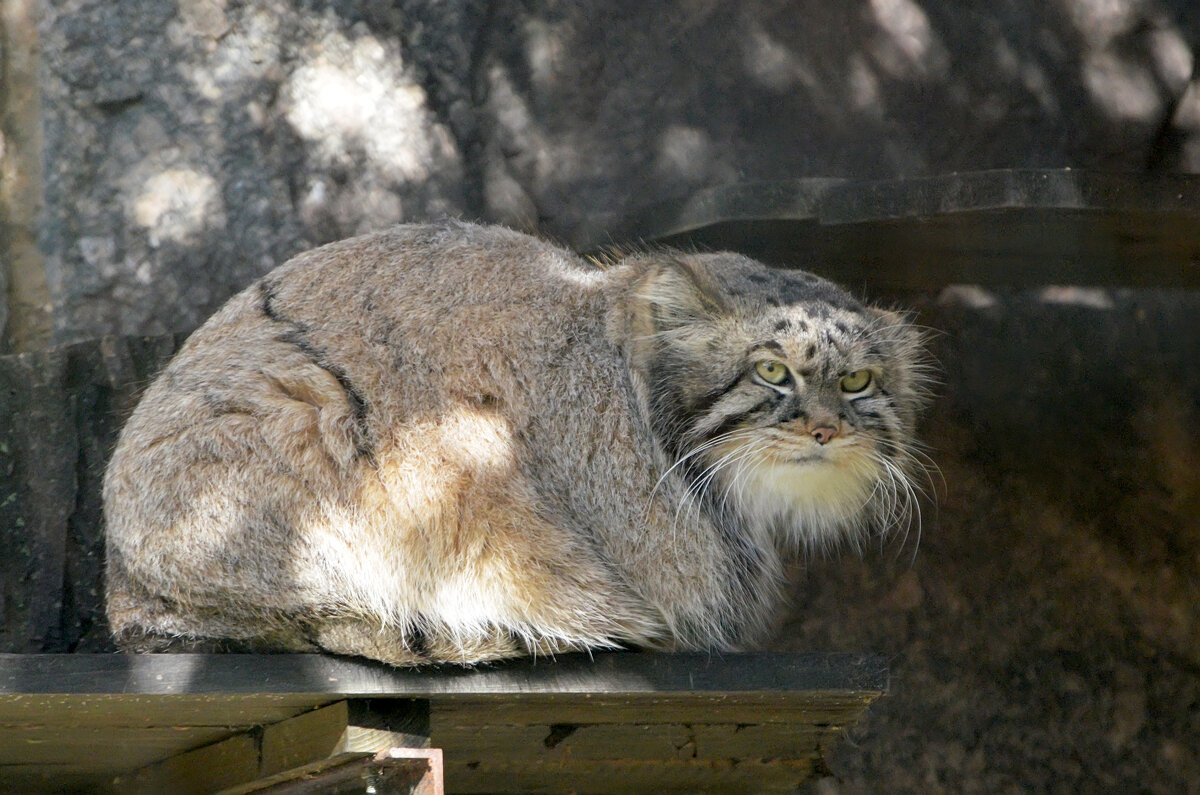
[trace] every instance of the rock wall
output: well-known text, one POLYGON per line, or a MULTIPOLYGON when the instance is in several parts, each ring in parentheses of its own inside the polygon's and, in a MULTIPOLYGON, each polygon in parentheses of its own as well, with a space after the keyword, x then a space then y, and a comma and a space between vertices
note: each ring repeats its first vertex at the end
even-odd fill
POLYGON ((953 289, 925 307, 921 317, 938 331, 936 349, 945 379, 922 436, 940 470, 928 487, 940 497, 925 513, 922 531, 861 556, 810 562, 796 572, 793 613, 775 641, 777 648, 795 650, 866 648, 889 657, 892 690, 833 753, 830 775, 817 791, 850 793, 1075 792, 1195 793, 1200 772, 1200 524, 1200 294, 1145 291, 1032 290, 1014 293, 953 289))
POLYGON ((1015 166, 1189 170, 1200 168, 1200 97, 1190 83, 1200 12, 1184 0, 1022 0, 971 5, 939 0, 884 0, 847 4, 786 0, 631 2, 344 0, 39 0, 5 0, 4 166, 32 182, 4 199, 5 238, 29 237, 5 246, 7 278, 24 274, 10 294, 15 317, 1 338, 7 351, 113 334, 152 334, 190 329, 245 283, 302 248, 395 223, 452 214, 498 221, 582 245, 617 237, 643 206, 712 185, 791 177, 893 177, 1015 166))
POLYGON ((103 611, 104 535, 100 495, 103 472, 125 418, 129 415, 142 388, 175 351, 179 340, 173 336, 153 338, 111 338, 21 354, 0 356, 0 618, 0 651, 23 653, 112 650, 103 611))
POLYGON ((154 333, 193 328, 236 290, 301 248, 409 219, 462 211, 462 159, 453 136, 433 111, 397 36, 374 30, 352 14, 272 1, 227 5, 209 0, 100 2, 46 3, 41 21, 44 157, 47 165, 45 204, 38 233, 56 306, 55 340, 66 341, 108 333, 154 333))

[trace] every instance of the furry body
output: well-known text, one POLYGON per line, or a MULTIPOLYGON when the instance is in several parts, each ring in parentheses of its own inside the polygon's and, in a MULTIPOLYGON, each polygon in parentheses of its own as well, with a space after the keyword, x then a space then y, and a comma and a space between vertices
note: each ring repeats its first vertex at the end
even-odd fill
POLYGON ((237 296, 196 332, 148 390, 123 432, 105 480, 109 620, 120 646, 139 651, 189 644, 356 654, 404 665, 629 645, 663 649, 738 648, 760 639, 777 607, 784 555, 892 522, 905 511, 912 425, 920 394, 919 336, 897 316, 861 306, 838 288, 809 274, 775 272, 736 255, 639 254, 601 268, 542 241, 500 228, 450 224, 405 227, 316 249, 291 260, 237 296), (848 398, 836 385, 846 372, 873 372, 873 391, 848 398), (787 368, 791 384, 773 385, 755 373, 768 358, 787 368))

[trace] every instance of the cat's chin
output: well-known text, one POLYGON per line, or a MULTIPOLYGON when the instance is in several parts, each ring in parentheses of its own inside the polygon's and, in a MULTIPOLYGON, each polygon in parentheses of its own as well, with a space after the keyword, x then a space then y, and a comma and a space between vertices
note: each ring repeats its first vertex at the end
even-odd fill
POLYGON ((863 523, 864 512, 881 477, 878 465, 868 456, 853 450, 821 451, 782 458, 773 456, 748 467, 737 477, 741 482, 734 487, 742 513, 750 520, 751 532, 770 536, 761 540, 794 548, 808 549, 835 546, 863 523))

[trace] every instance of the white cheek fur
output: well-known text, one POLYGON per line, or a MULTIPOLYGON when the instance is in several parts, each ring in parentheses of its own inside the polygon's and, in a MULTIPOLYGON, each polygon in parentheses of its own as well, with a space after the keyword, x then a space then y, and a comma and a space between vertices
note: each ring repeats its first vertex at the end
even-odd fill
POLYGON ((745 527, 759 543, 811 550, 835 546, 866 520, 865 510, 883 476, 878 463, 868 451, 857 445, 824 451, 820 459, 803 462, 786 461, 768 449, 760 449, 748 455, 735 457, 738 463, 721 471, 723 483, 710 486, 725 492, 746 520, 745 527))
POLYGON ((785 530, 786 538, 776 540, 805 548, 822 547, 835 544, 842 538, 848 528, 857 525, 879 477, 878 466, 867 457, 846 450, 848 460, 805 463, 765 463, 751 477, 751 485, 747 490, 750 504, 742 507, 761 516, 760 524, 770 524, 785 530))

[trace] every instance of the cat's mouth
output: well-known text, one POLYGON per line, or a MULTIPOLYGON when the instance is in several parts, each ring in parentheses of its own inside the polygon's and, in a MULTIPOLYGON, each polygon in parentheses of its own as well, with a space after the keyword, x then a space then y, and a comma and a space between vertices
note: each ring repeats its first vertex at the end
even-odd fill
POLYGON ((828 459, 824 454, 818 453, 804 455, 792 456, 787 459, 787 463, 803 465, 811 465, 821 463, 828 463, 828 459))
POLYGON ((776 459, 788 464, 802 466, 829 465, 839 465, 845 464, 848 451, 855 446, 851 444, 841 444, 801 451, 791 450, 782 455, 778 455, 776 459))

